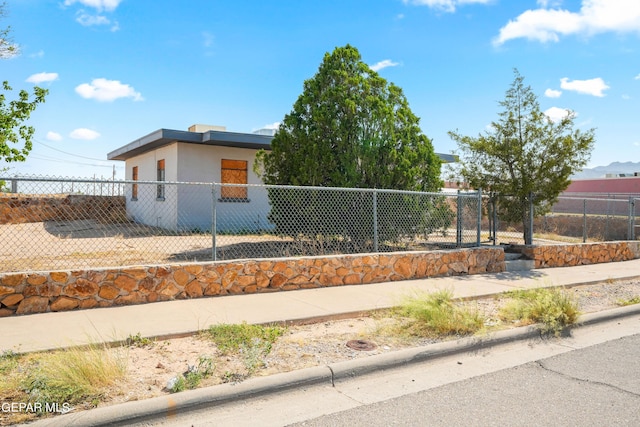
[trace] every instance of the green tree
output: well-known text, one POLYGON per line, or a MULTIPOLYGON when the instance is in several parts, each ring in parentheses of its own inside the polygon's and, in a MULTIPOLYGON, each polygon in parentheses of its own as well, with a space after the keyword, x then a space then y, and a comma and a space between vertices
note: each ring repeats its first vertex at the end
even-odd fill
MULTIPOLYGON (((305 81, 303 91, 294 104, 291 112, 285 116, 271 143, 271 151, 262 151, 258 154, 254 168, 267 184, 286 185, 427 191, 438 191, 441 187, 440 171, 441 161, 434 151, 431 141, 419 128, 419 118, 413 114, 400 87, 388 82, 365 64, 356 48, 347 45, 325 54, 323 61, 314 77, 305 81)), ((359 192, 340 193, 317 190, 295 194, 290 191, 271 189, 269 193, 272 208, 270 218, 280 233, 296 237, 302 236, 333 235, 361 245, 372 235, 371 193, 359 192)), ((425 221, 427 209, 437 207, 432 200, 429 205, 417 199, 393 193, 378 202, 388 207, 378 218, 377 229, 398 235, 403 230, 419 228, 417 222, 425 221), (407 214, 393 216, 403 209, 407 214)))
MULTIPOLYGON (((0 29, 0 58, 5 59, 13 57, 18 54, 18 46, 12 42, 10 35, 11 31, 11 27, 6 27, 8 28, 0 29)), ((2 2, 0 5, 0 19, 1 19, 7 16, 6 7, 6 2, 2 2)))
MULTIPOLYGON (((27 156, 32 148, 32 139, 35 129, 31 126, 26 125, 24 122, 29 119, 30 115, 39 103, 43 103, 48 90, 35 86, 34 89, 34 96, 33 100, 29 101, 29 93, 25 90, 20 91, 17 99, 6 103, 6 94, 0 92, 0 159, 6 162, 25 161, 27 156), (22 148, 13 147, 9 144, 19 144, 22 140, 22 148)), ((3 91, 8 92, 12 90, 7 81, 3 81, 3 91)))
POLYGON ((285 116, 272 142, 270 152, 262 152, 256 161, 267 184, 281 184, 338 187, 379 188, 425 191, 438 191, 441 187, 439 157, 435 154, 431 141, 422 132, 419 126, 419 118, 412 113, 400 87, 388 82, 365 64, 356 48, 346 45, 326 54, 315 76, 304 82, 303 92, 296 101, 291 112, 285 116))
POLYGON ((534 208, 533 217, 546 213, 570 183, 570 176, 584 167, 588 162, 594 143, 594 130, 581 131, 574 129, 575 114, 571 112, 555 123, 541 111, 537 98, 529 86, 524 85, 524 79, 516 69, 514 73, 515 77, 503 100, 499 104, 503 109, 497 122, 492 122, 490 130, 476 137, 464 136, 456 132, 449 132, 450 136, 458 145, 460 161, 451 168, 454 175, 462 179, 473 188, 481 188, 498 194, 500 209, 498 213, 502 220, 522 223, 525 244, 532 244, 532 236, 529 228, 530 206, 534 208))
MULTIPOLYGON (((32 101, 29 94, 25 89, 19 92, 17 99, 7 102, 6 94, 12 90, 7 80, 2 82, 3 93, 0 93, 0 160, 5 162, 24 161, 32 148, 32 139, 35 129, 25 124, 38 104, 43 103, 48 90, 35 86, 32 101), (22 148, 13 147, 9 144, 19 144, 22 142, 22 148)), ((0 30, 0 58, 6 59, 16 55, 18 50, 16 45, 9 40, 10 26, 5 29, 0 30)), ((0 6, 0 18, 7 16, 4 1, 0 6)))

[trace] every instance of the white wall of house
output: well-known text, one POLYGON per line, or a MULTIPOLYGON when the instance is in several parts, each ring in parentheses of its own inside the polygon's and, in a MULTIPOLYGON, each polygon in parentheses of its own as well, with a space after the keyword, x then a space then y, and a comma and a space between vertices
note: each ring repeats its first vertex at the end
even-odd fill
MULTIPOLYGON (((172 230, 176 229, 178 224, 177 189, 175 185, 165 184, 165 199, 161 200, 157 198, 157 186, 148 184, 138 184, 138 195, 137 200, 132 200, 132 185, 127 186, 126 197, 127 214, 133 221, 144 224, 172 230)), ((165 159, 165 182, 177 181, 177 164, 178 144, 175 143, 150 152, 131 158, 126 161, 125 179, 129 180, 133 179, 133 167, 138 166, 138 181, 157 181, 157 160, 165 159)))
POLYGON ((216 227, 218 232, 254 231, 271 228, 266 220, 270 208, 266 190, 262 187, 248 187, 247 202, 225 201, 220 198, 220 186, 216 187, 215 201, 212 197, 213 186, 208 184, 221 182, 221 164, 223 159, 247 161, 248 172, 247 177, 248 184, 262 184, 261 180, 252 170, 257 150, 231 147, 181 143, 174 143, 126 160, 126 179, 131 181, 134 166, 138 166, 138 181, 157 181, 157 160, 165 159, 165 181, 170 182, 195 183, 181 185, 165 184, 165 200, 157 200, 157 185, 138 184, 138 200, 131 200, 131 186, 128 186, 126 195, 128 215, 136 222, 171 230, 192 231, 211 231, 213 204, 216 209, 216 227))
MULTIPOLYGON (((218 232, 253 231, 268 228, 266 218, 270 208, 266 191, 263 187, 248 187, 246 202, 235 202, 223 201, 220 197, 220 187, 216 188, 215 201, 212 202, 212 186, 185 186, 179 190, 178 211, 180 224, 186 229, 209 230, 211 226, 213 202, 216 208, 216 222, 218 232)), ((253 171, 253 165, 257 150, 232 147, 200 145, 196 144, 180 143, 178 147, 178 182, 188 182, 221 183, 221 164, 223 159, 247 161, 248 172, 247 177, 248 184, 262 184, 261 180, 253 171)))

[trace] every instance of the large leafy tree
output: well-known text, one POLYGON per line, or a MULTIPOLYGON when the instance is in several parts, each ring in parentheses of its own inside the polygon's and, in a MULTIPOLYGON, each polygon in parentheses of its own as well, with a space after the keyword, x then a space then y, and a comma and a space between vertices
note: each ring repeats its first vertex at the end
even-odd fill
MULTIPOLYGON (((35 86, 32 99, 26 90, 20 90, 17 99, 7 102, 6 96, 12 89, 7 81, 3 81, 0 96, 0 161, 8 162, 25 161, 32 147, 32 139, 35 129, 25 124, 32 112, 36 109, 37 105, 44 102, 48 90, 35 86), (13 146, 12 144, 18 145, 18 147, 13 146)), ((7 59, 17 54, 17 48, 8 37, 10 28, 0 30, 0 58, 7 59)), ((0 18, 6 16, 5 3, 0 3, 0 18)))
MULTIPOLYGON (((259 152, 254 168, 267 184, 284 185, 427 191, 438 191, 441 187, 440 171, 441 161, 434 151, 431 141, 420 129, 418 117, 413 114, 401 89, 380 76, 363 62, 357 48, 347 45, 326 54, 315 76, 305 81, 303 91, 295 103, 291 112, 285 116, 271 143, 271 150, 259 152)), ((397 193, 381 192, 375 203, 370 192, 340 192, 328 190, 295 191, 273 188, 268 191, 272 208, 269 218, 279 233, 295 237, 334 238, 353 245, 356 251, 370 245, 375 232, 384 242, 409 233, 429 233, 433 228, 444 227, 451 217, 446 207, 433 199, 413 197, 397 193), (374 203, 378 211, 374 225, 372 209, 374 203), (433 215, 439 208, 443 215, 433 215)))
POLYGON ((561 120, 554 122, 541 111, 537 98, 518 71, 514 70, 514 79, 504 98, 499 104, 503 109, 499 114, 499 119, 491 124, 491 129, 476 137, 465 136, 455 132, 449 132, 450 137, 458 144, 460 162, 452 168, 455 174, 473 188, 480 188, 499 194, 500 217, 505 220, 522 224, 525 244, 532 244, 531 230, 528 226, 531 215, 536 216, 542 215, 556 202, 559 195, 570 184, 570 176, 584 167, 588 162, 594 143, 594 130, 581 131, 574 128, 575 113, 569 111, 561 120))

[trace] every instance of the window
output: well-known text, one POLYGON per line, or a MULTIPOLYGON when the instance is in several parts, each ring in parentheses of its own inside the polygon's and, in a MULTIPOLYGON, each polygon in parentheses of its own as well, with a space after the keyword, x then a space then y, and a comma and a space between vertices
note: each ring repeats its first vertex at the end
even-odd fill
MULTIPOLYGON (((221 178, 222 184, 247 184, 247 161, 222 159, 221 168, 221 178)), ((247 187, 239 187, 235 186, 231 187, 227 186, 222 186, 221 191, 221 201, 240 201, 244 202, 248 201, 247 196, 247 187)))
MULTIPOLYGON (((131 199, 133 200, 137 200, 138 196, 138 184, 132 184, 132 194, 131 199)), ((135 166, 132 169, 132 180, 137 182, 138 178, 138 168, 139 167, 135 166)))
MULTIPOLYGON (((165 181, 165 160, 163 159, 157 161, 157 181, 160 182, 165 181)), ((161 184, 157 184, 157 200, 164 200, 165 196, 165 185, 161 184)))

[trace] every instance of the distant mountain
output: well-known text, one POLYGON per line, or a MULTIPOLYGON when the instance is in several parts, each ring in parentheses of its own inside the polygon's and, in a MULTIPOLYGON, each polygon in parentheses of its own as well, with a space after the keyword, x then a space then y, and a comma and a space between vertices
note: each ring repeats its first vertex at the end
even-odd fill
POLYGON ((637 172, 640 172, 640 162, 632 162, 614 162, 606 166, 598 166, 594 168, 585 168, 580 172, 575 174, 570 178, 575 179, 587 179, 602 178, 609 174, 627 174, 632 175, 637 172))

